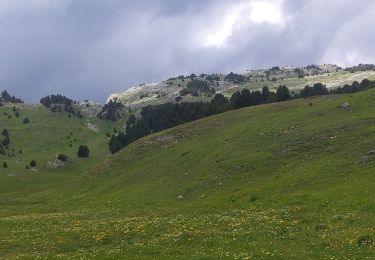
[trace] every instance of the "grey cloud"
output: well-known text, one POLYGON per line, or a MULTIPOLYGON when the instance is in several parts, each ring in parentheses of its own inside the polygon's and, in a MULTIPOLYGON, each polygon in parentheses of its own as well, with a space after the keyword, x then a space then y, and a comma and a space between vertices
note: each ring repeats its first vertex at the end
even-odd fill
MULTIPOLYGON (((240 71, 247 69, 287 64, 306 65, 306 64, 338 62, 344 65, 360 62, 375 62, 371 25, 374 24, 375 2, 368 0, 284 0, 281 6, 283 25, 266 22, 255 23, 250 20, 239 26, 234 26, 226 37, 223 45, 204 45, 207 34, 224 28, 226 19, 237 6, 266 0, 249 0, 227 1, 221 0, 193 1, 158 0, 152 1, 90 0, 35 0, 31 1, 17 0, 3 0, 0 4, 0 89, 5 89, 27 100, 36 101, 45 94, 62 93, 76 99, 91 99, 103 102, 110 93, 123 91, 134 85, 145 82, 156 81, 180 74, 240 71)), ((279 0, 267 0, 271 3, 275 3, 279 0)))

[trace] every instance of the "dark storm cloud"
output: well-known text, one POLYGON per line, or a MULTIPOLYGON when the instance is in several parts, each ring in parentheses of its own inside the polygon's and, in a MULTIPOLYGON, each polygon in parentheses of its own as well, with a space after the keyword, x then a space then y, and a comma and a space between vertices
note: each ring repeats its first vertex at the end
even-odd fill
POLYGON ((6 89, 26 99, 35 101, 44 95, 58 92, 79 99, 92 99, 103 102, 110 93, 123 91, 129 87, 143 82, 156 81, 180 74, 239 71, 254 68, 291 64, 302 65, 316 63, 336 63, 347 65, 362 62, 374 63, 373 35, 371 30, 375 15, 375 2, 368 0, 335 0, 331 1, 317 0, 248 0, 228 1, 220 0, 192 1, 158 0, 150 1, 95 0, 2 0, 0 6, 0 89, 6 89))

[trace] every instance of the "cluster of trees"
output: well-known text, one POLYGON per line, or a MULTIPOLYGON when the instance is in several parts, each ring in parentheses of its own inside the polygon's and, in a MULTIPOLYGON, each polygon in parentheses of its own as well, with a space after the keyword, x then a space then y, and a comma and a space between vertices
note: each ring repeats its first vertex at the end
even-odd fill
POLYGON ((339 87, 330 91, 331 94, 339 94, 352 93, 368 89, 374 87, 375 81, 371 81, 367 79, 365 79, 360 83, 356 81, 355 81, 350 85, 347 84, 342 87, 339 87))
POLYGON ((354 81, 351 85, 347 84, 346 83, 343 87, 339 87, 334 89, 328 90, 325 85, 321 83, 317 83, 312 86, 305 86, 305 88, 300 91, 299 95, 294 96, 297 97, 295 98, 301 97, 303 98, 313 96, 332 94, 339 94, 352 93, 364 90, 375 87, 375 81, 371 81, 365 78, 362 82, 354 81))
POLYGON ((220 81, 221 79, 219 75, 217 74, 210 74, 212 75, 208 75, 204 78, 211 83, 212 85, 214 81, 220 81))
POLYGON ((58 94, 56 95, 51 95, 41 98, 40 103, 44 106, 49 109, 53 112, 66 112, 70 113, 79 117, 83 117, 82 116, 79 110, 77 112, 73 105, 77 103, 77 102, 72 100, 65 96, 58 94))
POLYGON ((230 100, 231 108, 236 109, 249 106, 261 104, 267 102, 271 94, 268 88, 269 87, 263 87, 262 92, 258 91, 255 91, 251 92, 247 89, 244 89, 240 91, 235 92, 231 97, 230 100))
POLYGON ((0 154, 5 155, 5 149, 8 148, 9 144, 10 144, 9 131, 7 129, 3 129, 1 134, 2 138, 2 140, 0 144, 0 154))
POLYGON ((36 167, 37 165, 36 160, 32 159, 34 160, 29 161, 31 162, 25 166, 25 169, 29 169, 31 167, 36 167))
POLYGON ((293 71, 297 74, 298 79, 299 78, 304 78, 305 77, 305 73, 303 69, 297 68, 293 71))
MULTIPOLYGON (((197 75, 193 73, 190 75, 186 75, 188 76, 181 75, 176 78, 176 77, 169 78, 168 80, 172 81, 177 79, 183 81, 186 79, 191 79, 191 80, 197 77, 197 75)), ((202 76, 203 75, 205 74, 201 74, 201 78, 202 76)))
MULTIPOLYGON (((185 79, 195 80, 208 81, 211 85, 216 84, 218 84, 218 81, 221 81, 221 78, 219 74, 209 74, 211 75, 205 74, 200 74, 199 77, 196 74, 192 74, 188 76, 181 75, 177 77, 173 77, 169 79, 170 81, 177 80, 185 81, 185 79)), ((236 84, 242 83, 250 80, 250 77, 247 77, 243 75, 230 72, 229 74, 225 76, 224 80, 236 84)), ((280 68, 278 67, 274 67, 270 70, 280 70, 280 68)), ((197 95, 197 91, 195 91, 191 93, 186 93, 188 94, 197 95)), ((186 91, 188 90, 184 90, 184 92, 186 91)))
POLYGON ((116 100, 111 100, 105 104, 102 109, 101 112, 98 113, 98 118, 102 119, 115 121, 121 118, 122 116, 122 110, 124 107, 124 106, 120 101, 116 100))
POLYGON ((292 95, 289 89, 284 85, 280 85, 275 92, 271 92, 267 86, 263 87, 261 91, 253 91, 251 92, 247 89, 243 89, 242 91, 238 91, 233 94, 230 99, 230 109, 236 109, 244 107, 253 106, 261 104, 277 102, 285 101, 291 99, 292 99, 292 95))
POLYGON ((51 95, 41 98, 40 103, 46 107, 46 108, 50 108, 54 105, 61 104, 66 106, 66 107, 70 106, 74 103, 73 100, 70 99, 65 96, 58 94, 56 95, 51 95))
POLYGON ((40 103, 44 106, 49 109, 53 112, 67 112, 69 113, 69 117, 71 117, 71 115, 77 116, 78 118, 82 118, 83 116, 80 110, 76 109, 74 105, 78 104, 78 101, 74 101, 65 96, 58 94, 56 95, 51 95, 41 98, 40 103))
POLYGON ((307 65, 305 68, 305 69, 310 70, 321 70, 319 66, 314 64, 310 65, 307 65))
POLYGON ((299 97, 306 97, 320 95, 324 95, 328 94, 328 90, 327 90, 326 86, 325 86, 321 83, 317 83, 312 86, 314 87, 312 87, 308 85, 304 87, 305 88, 301 90, 299 95, 301 96, 299 97))
MULTIPOLYGON (((220 81, 220 75, 216 74, 214 74, 208 75, 203 73, 199 75, 199 77, 208 81, 212 84, 213 84, 213 81, 220 81)), ((190 79, 192 80, 198 77, 194 74, 192 74, 188 76, 181 75, 177 77, 175 77, 169 78, 169 81, 178 80, 185 81, 185 79, 190 79)))
POLYGON ((342 87, 337 87, 339 88, 329 90, 321 83, 317 83, 312 86, 305 86, 296 97, 301 97, 303 98, 313 96, 332 94, 339 94, 352 93, 364 90, 371 88, 375 86, 375 82, 367 79, 364 79, 361 83, 354 81, 351 85, 347 84, 342 87))
POLYGON ((138 139, 152 133, 160 131, 188 122, 213 114, 212 110, 211 103, 198 102, 190 103, 183 102, 181 103, 167 103, 154 106, 149 106, 142 108, 141 117, 137 119, 134 115, 130 116, 126 122, 126 134, 121 132, 116 135, 112 135, 109 144, 109 148, 112 153, 114 153, 138 139))
POLYGON ((359 64, 359 65, 347 68, 344 70, 352 73, 354 73, 358 71, 362 71, 375 70, 375 65, 373 64, 359 64))
POLYGON ((246 81, 246 77, 240 74, 236 74, 236 73, 231 72, 225 77, 225 81, 228 81, 236 84, 241 83, 246 81))
POLYGON ((23 103, 23 100, 19 98, 14 97, 16 96, 12 96, 5 90, 3 91, 2 91, 0 99, 0 104, 5 103, 23 103))
POLYGON ((192 79, 189 83, 188 81, 187 87, 180 91, 180 95, 183 96, 190 94, 194 96, 199 96, 200 93, 209 93, 213 94, 215 93, 215 89, 212 87, 210 85, 206 80, 196 79, 192 79))

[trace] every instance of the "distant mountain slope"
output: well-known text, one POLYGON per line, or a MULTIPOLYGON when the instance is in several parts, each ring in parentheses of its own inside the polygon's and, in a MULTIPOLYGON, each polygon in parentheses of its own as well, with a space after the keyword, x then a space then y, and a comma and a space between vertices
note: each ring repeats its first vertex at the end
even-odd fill
POLYGON ((351 72, 347 69, 343 69, 335 65, 312 65, 305 67, 297 67, 293 66, 275 67, 269 69, 255 70, 248 71, 238 74, 244 77, 243 81, 237 82, 227 78, 228 74, 215 74, 209 75, 203 74, 199 75, 181 76, 156 83, 144 84, 131 88, 124 92, 111 95, 108 100, 116 99, 122 102, 127 108, 140 108, 148 105, 152 105, 170 102, 179 102, 180 100, 189 102, 206 101, 212 99, 213 93, 202 93, 198 96, 187 95, 183 96, 181 92, 193 78, 209 82, 211 86, 215 89, 216 93, 222 93, 228 97, 236 91, 246 88, 252 90, 258 90, 267 85, 272 91, 280 85, 285 85, 292 90, 298 91, 307 85, 311 86, 316 83, 323 83, 329 88, 335 88, 346 84, 350 84, 354 81, 361 81, 366 78, 373 80, 375 79, 375 71, 370 68, 365 67, 359 69, 370 69, 365 71, 355 69, 351 72))
POLYGON ((113 131, 114 123, 97 119, 93 114, 98 108, 92 104, 88 106, 82 104, 80 109, 85 116, 84 118, 79 118, 64 112, 52 112, 41 105, 23 104, 18 103, 14 104, 7 103, 0 108, 0 142, 5 138, 1 133, 4 129, 8 130, 10 142, 4 150, 4 155, 0 155, 0 171, 8 175, 29 174, 37 173, 38 174, 50 172, 54 170, 48 163, 53 162, 58 154, 62 153, 69 157, 68 161, 65 166, 61 170, 64 172, 78 172, 89 165, 103 159, 108 152, 108 145, 107 147, 108 138, 105 133, 113 131), (79 145, 88 145, 91 150, 91 155, 88 160, 77 159, 77 153, 79 145), (32 160, 36 160, 37 167, 28 169, 26 167, 32 160), (7 169, 2 168, 3 161, 7 163, 7 169), (28 118, 28 123, 24 123, 25 118, 28 118))

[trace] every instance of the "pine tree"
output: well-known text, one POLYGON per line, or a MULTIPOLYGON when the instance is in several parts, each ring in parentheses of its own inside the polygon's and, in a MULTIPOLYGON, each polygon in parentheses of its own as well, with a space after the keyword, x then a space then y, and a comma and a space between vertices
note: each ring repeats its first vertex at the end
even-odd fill
POLYGON ((85 145, 81 145, 81 147, 80 145, 77 153, 78 157, 85 158, 89 157, 89 148, 85 145))

